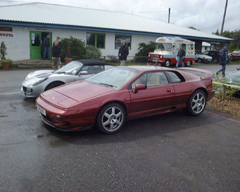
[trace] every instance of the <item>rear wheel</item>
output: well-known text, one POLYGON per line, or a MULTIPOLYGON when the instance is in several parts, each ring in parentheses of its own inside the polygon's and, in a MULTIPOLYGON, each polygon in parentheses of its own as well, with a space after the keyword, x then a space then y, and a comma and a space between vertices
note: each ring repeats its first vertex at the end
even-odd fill
POLYGON ((50 84, 46 87, 45 91, 53 88, 64 84, 65 83, 59 82, 54 82, 50 84))
POLYGON ((204 110, 206 105, 206 97, 205 93, 202 90, 198 90, 194 92, 191 96, 188 102, 187 106, 187 110, 189 114, 193 116, 197 116, 201 114, 204 110))
POLYGON ((167 67, 170 67, 171 63, 170 60, 167 60, 165 63, 166 68, 167 67))
POLYGON ((110 103, 102 108, 99 113, 97 117, 97 128, 102 132, 106 134, 111 134, 119 131, 123 126, 125 122, 126 116, 126 114, 124 108, 120 105, 116 103, 110 103))

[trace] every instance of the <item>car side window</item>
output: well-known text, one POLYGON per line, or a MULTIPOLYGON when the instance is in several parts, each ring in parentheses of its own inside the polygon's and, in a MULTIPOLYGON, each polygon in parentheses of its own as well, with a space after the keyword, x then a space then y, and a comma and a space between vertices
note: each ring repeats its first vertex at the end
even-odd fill
POLYGON ((168 84, 168 81, 166 76, 164 72, 150 72, 149 74, 148 72, 147 81, 147 87, 152 87, 157 86, 164 85, 168 84))
POLYGON ((166 72, 171 81, 171 83, 178 83, 186 81, 184 79, 179 73, 171 71, 168 71, 166 72))
POLYGON ((80 70, 82 71, 86 71, 88 75, 91 74, 95 74, 100 72, 104 70, 104 65, 86 65, 80 70))
POLYGON ((145 84, 146 86, 147 74, 146 73, 142 75, 138 78, 131 84, 131 88, 134 89, 135 89, 136 84, 145 84))

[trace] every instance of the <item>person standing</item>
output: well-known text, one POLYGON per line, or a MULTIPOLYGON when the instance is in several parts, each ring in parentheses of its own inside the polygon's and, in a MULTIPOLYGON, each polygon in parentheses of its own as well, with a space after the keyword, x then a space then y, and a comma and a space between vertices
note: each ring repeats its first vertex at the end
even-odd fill
POLYGON ((185 53, 186 55, 184 48, 183 50, 182 45, 180 45, 180 49, 178 51, 177 56, 177 60, 176 69, 181 61, 182 68, 183 66, 184 68, 184 63, 183 59, 185 58, 185 53))
POLYGON ((60 39, 58 36, 57 39, 54 41, 52 49, 52 55, 53 55, 52 59, 53 63, 52 65, 54 70, 55 70, 61 67, 61 60, 60 56, 61 54, 61 44, 60 39))
POLYGON ((226 63, 227 65, 228 59, 228 52, 227 50, 228 46, 229 45, 225 44, 222 50, 221 49, 219 60, 219 64, 223 66, 222 67, 218 72, 217 70, 216 75, 220 74, 218 73, 221 72, 222 72, 223 77, 225 77, 226 63))
POLYGON ((48 59, 50 60, 50 34, 46 34, 48 35, 44 38, 43 43, 43 57, 42 58, 43 60, 48 59))
POLYGON ((129 53, 129 51, 125 41, 123 39, 121 42, 121 46, 118 53, 119 59, 121 62, 122 63, 119 65, 124 66, 126 65, 126 60, 129 53))

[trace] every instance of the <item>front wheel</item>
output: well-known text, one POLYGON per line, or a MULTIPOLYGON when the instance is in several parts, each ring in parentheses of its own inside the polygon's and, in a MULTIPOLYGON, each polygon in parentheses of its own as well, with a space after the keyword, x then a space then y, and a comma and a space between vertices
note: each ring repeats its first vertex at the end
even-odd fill
POLYGON ((186 66, 189 67, 191 66, 191 61, 187 61, 186 66))
POLYGON ((171 63, 170 60, 167 60, 165 63, 166 68, 167 67, 170 67, 171 63))
POLYGON ((197 60, 198 63, 201 63, 202 61, 199 57, 197 60))
POLYGON ((96 124, 97 122, 97 128, 102 132, 106 134, 111 134, 119 131, 123 126, 125 122, 126 116, 126 114, 124 108, 120 105, 116 103, 112 103, 103 107, 98 114, 96 124))
POLYGON ((205 93, 202 90, 198 90, 194 92, 191 96, 188 102, 187 106, 187 110, 189 114, 193 116, 197 116, 201 114, 204 110, 206 105, 206 97, 205 93))

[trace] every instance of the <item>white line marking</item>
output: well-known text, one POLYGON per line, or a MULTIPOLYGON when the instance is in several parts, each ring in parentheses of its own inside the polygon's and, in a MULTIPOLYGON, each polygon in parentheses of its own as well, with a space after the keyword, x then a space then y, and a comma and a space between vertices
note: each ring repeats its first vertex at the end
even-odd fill
POLYGON ((12 92, 10 93, 0 93, 0 95, 8 95, 17 94, 21 94, 21 92, 12 92))

